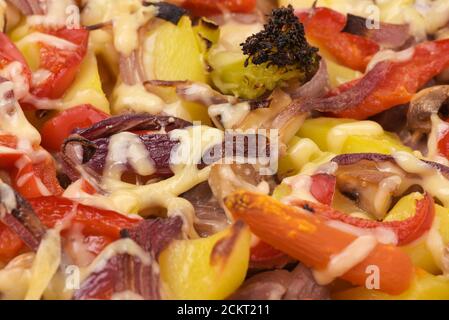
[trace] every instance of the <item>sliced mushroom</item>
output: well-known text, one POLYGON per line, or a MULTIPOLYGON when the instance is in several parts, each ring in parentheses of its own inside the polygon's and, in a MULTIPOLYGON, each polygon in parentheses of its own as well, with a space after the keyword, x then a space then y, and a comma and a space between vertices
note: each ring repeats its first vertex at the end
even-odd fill
POLYGON ((393 196, 398 196, 401 190, 401 186, 405 173, 386 171, 380 171, 376 163, 367 160, 363 160, 357 163, 348 165, 340 166, 336 173, 337 183, 337 187, 341 193, 356 203, 361 209, 374 215, 376 218, 381 219, 385 216, 392 203, 393 196))
POLYGON ((209 178, 209 185, 214 195, 218 200, 219 204, 224 208, 223 199, 228 195, 238 190, 242 189, 267 194, 274 189, 275 183, 273 176, 261 176, 254 165, 247 164, 218 164, 213 166, 209 178))
POLYGON ((411 129, 423 133, 429 133, 431 130, 431 115, 439 113, 446 114, 449 101, 449 85, 445 85, 441 86, 435 86, 422 90, 415 95, 411 101, 407 116, 407 126, 411 129))

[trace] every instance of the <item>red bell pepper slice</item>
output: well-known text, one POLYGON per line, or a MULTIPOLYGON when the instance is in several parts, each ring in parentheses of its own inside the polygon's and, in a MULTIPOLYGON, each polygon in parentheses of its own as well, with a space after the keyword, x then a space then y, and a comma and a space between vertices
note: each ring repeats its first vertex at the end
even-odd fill
MULTIPOLYGON (((26 82, 26 86, 29 87, 31 80, 31 71, 23 55, 11 40, 2 32, 0 32, 0 69, 4 68, 8 65, 13 62, 19 62, 22 66, 22 71, 24 78, 26 82)), ((12 81, 15 79, 7 79, 12 81)), ((22 98, 21 96, 16 98, 22 98)))
POLYGON ((14 258, 21 251, 24 246, 24 244, 18 235, 12 231, 5 225, 0 221, 0 261, 6 262, 14 258))
POLYGON ((306 35, 310 40, 318 45, 320 49, 325 50, 333 56, 339 63, 352 69, 364 72, 373 55, 378 52, 380 48, 378 44, 372 40, 359 36, 348 33, 342 31, 345 27, 347 20, 347 16, 328 8, 315 8, 308 11, 297 11, 296 14, 301 22, 304 26, 306 35))
POLYGON ((193 15, 200 16, 207 16, 216 14, 220 14, 227 10, 228 11, 238 13, 247 13, 252 12, 255 8, 256 4, 256 0, 181 0, 181 6, 189 10, 193 15))
POLYGON ((51 72, 50 76, 41 83, 31 88, 31 93, 37 97, 55 99, 61 98, 66 91, 70 86, 74 80, 79 70, 81 64, 87 52, 88 41, 89 37, 89 31, 83 28, 79 29, 71 29, 64 28, 57 30, 38 30, 73 43, 77 47, 74 50, 57 48, 46 43, 40 43, 40 68, 51 72))
POLYGON ((312 196, 322 204, 330 205, 332 202, 335 190, 336 182, 336 177, 328 174, 316 174, 311 177, 312 181, 310 189, 312 196))
POLYGON ((35 164, 27 155, 23 155, 19 162, 23 163, 8 169, 9 171, 13 187, 24 197, 28 199, 42 196, 55 195, 60 195, 63 191, 56 177, 56 169, 54 161, 48 153, 46 157, 35 164))
POLYGON ((42 151, 42 156, 37 156, 34 162, 24 151, 16 150, 18 141, 17 137, 9 134, 4 134, 0 136, 0 147, 8 148, 7 151, 0 152, 0 168, 8 171, 14 188, 26 198, 38 197, 45 195, 54 195, 61 194, 63 190, 60 185, 56 177, 56 170, 54 162, 50 155, 44 151, 41 147, 35 147, 37 153, 42 151))
POLYGON ((273 269, 271 268, 281 267, 288 263, 292 259, 281 251, 275 248, 263 241, 259 240, 256 244, 251 247, 250 252, 250 265, 252 268, 273 269))
POLYGON ((328 206, 309 202, 308 201, 296 200, 294 204, 296 206, 303 207, 306 205, 312 210, 315 215, 322 216, 332 220, 336 220, 359 228, 368 229, 372 229, 380 227, 391 229, 395 232, 398 238, 398 245, 406 245, 421 237, 426 232, 431 228, 435 215, 434 202, 432 197, 426 194, 423 199, 417 201, 415 215, 403 221, 393 221, 383 222, 354 217, 335 210, 328 206))
POLYGON ((74 213, 73 212, 76 208, 76 212, 72 218, 71 223, 79 223, 83 225, 83 233, 87 235, 101 235, 110 237, 116 239, 120 238, 120 231, 123 229, 128 229, 136 225, 141 219, 128 217, 124 215, 113 211, 98 209, 94 207, 79 204, 69 199, 53 196, 30 199, 29 201, 35 212, 45 226, 49 228, 53 228, 57 222, 74 213))
MULTIPOLYGON (((81 224, 85 242, 87 244, 88 250, 95 254, 101 252, 109 243, 120 238, 120 230, 134 227, 141 219, 128 217, 113 211, 104 210, 76 203, 68 199, 54 196, 47 197, 33 198, 28 201, 43 224, 48 228, 53 228, 56 224, 65 218, 70 219, 70 225, 81 224)), ((5 226, 4 224, 0 223, 0 261, 7 261, 16 256, 24 247, 24 245, 20 238, 5 226)))
MULTIPOLYGON (((337 117, 357 119, 362 120, 398 105, 404 104, 409 102, 414 94, 428 82, 444 70, 449 67, 449 39, 426 42, 420 44, 415 47, 412 57, 405 61, 392 61, 388 62, 390 65, 385 77, 373 91, 367 95, 361 103, 347 108, 334 114, 337 117)), ((355 80, 336 89, 331 95, 336 95, 344 92, 356 86, 359 81, 355 80)))
POLYGON ((92 126, 92 125, 109 117, 109 115, 97 109, 89 104, 85 104, 71 108, 62 112, 53 118, 45 122, 41 130, 42 140, 42 144, 47 150, 54 151, 59 151, 65 139, 77 128, 86 128, 92 126))

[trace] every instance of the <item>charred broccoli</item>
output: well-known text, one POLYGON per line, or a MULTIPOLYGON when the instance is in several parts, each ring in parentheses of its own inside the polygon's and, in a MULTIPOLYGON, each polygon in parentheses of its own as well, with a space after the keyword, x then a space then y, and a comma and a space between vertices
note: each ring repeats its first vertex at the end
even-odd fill
POLYGON ((275 88, 283 85, 288 81, 294 79, 303 82, 310 78, 317 70, 319 62, 318 49, 310 46, 306 40, 303 26, 295 15, 292 6, 273 10, 263 30, 247 38, 245 42, 241 44, 241 50, 231 52, 225 51, 212 53, 209 57, 209 62, 212 68, 211 77, 216 87, 226 94, 233 94, 242 98, 254 99, 275 88))

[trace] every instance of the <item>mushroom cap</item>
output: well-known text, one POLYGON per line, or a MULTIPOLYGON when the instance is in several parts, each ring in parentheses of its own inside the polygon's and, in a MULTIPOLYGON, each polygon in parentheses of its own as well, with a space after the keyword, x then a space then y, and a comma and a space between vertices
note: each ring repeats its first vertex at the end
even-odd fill
POLYGON ((438 113, 447 101, 449 102, 449 85, 442 85, 440 86, 435 86, 428 88, 422 90, 416 94, 411 101, 407 116, 407 125, 409 129, 425 133, 429 133, 431 130, 431 115, 438 113))

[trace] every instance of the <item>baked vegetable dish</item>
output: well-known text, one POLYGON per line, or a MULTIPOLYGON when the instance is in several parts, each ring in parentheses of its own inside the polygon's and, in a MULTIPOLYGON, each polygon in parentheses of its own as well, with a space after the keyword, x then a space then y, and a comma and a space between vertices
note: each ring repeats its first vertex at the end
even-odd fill
POLYGON ((0 299, 64 299, 138 300, 178 299, 287 300, 322 299, 449 299, 449 1, 445 0, 106 0, 0 0, 0 111, 0 299))

